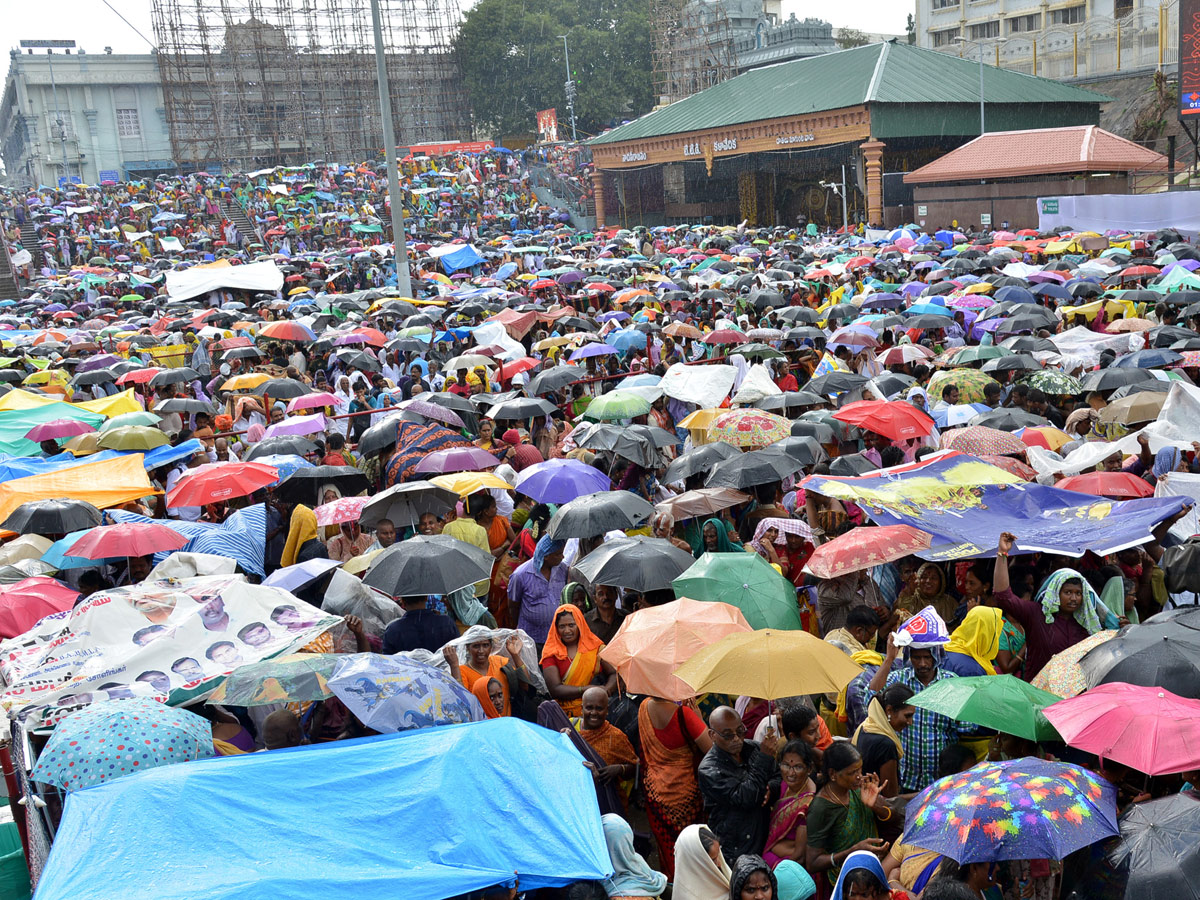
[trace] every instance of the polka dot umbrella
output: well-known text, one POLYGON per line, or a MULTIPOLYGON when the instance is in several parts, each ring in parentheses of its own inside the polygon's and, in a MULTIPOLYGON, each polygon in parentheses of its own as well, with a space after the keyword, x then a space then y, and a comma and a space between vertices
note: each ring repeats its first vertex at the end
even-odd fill
POLYGON ((59 723, 39 757, 31 776, 32 780, 57 786, 69 791, 90 787, 136 772, 169 764, 213 757, 215 753, 210 723, 196 714, 173 708, 148 698, 132 698, 96 703, 66 717, 59 723))
POLYGON ((791 422, 786 418, 756 409, 735 409, 720 413, 708 425, 707 436, 710 441, 718 441, 745 449, 761 449, 791 435, 791 422))

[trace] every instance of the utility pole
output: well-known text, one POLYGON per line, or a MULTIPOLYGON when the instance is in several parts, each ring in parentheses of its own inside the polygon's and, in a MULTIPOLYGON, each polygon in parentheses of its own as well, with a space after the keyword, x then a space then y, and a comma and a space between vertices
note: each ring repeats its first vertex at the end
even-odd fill
POLYGON ((393 255, 397 278, 397 288, 402 296, 413 297, 412 291, 401 194, 390 95, 382 33, 381 13, 379 0, 371 0, 377 77, 388 180, 388 190, 392 224, 394 251, 393 255))
POLYGON ((842 165, 842 178, 841 191, 843 230, 848 232, 848 217, 847 194, 846 167, 844 163, 842 165))
POLYGON ((572 142, 577 142, 575 110, 575 102, 576 90, 575 83, 572 77, 569 61, 568 36, 564 34, 560 36, 564 44, 564 57, 567 79, 565 83, 565 91, 571 125, 572 142))
MULTIPOLYGON (((70 184, 70 174, 66 143, 65 124, 59 104, 57 93, 56 83, 53 72, 53 48, 68 50, 74 48, 77 43, 73 40, 20 40, 20 46, 24 49, 46 49, 48 58, 48 64, 55 110, 55 120, 58 127, 63 159, 63 176, 65 184, 70 184)), ((79 176, 82 182, 82 170, 81 166, 79 176)))

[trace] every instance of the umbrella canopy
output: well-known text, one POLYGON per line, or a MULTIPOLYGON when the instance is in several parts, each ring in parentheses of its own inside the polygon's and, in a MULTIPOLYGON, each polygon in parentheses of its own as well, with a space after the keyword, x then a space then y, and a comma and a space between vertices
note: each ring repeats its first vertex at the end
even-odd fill
POLYGON ((728 603, 740 609, 752 627, 785 630, 801 629, 801 625, 795 587, 756 553, 740 552, 705 552, 689 569, 671 583, 677 597, 687 597, 702 601, 728 603))
POLYGON ((157 767, 215 756, 211 726, 208 720, 182 709, 175 709, 149 698, 131 698, 95 703, 66 717, 55 727, 30 776, 32 780, 61 787, 68 792, 90 787, 118 778, 157 767))
POLYGON ((1068 476, 1057 481, 1054 486, 1061 489, 1116 499, 1142 498, 1154 496, 1154 488, 1143 479, 1126 472, 1110 472, 1099 471, 1078 475, 1068 476))
POLYGON ((407 658, 369 653, 341 655, 328 682, 329 688, 366 727, 382 733, 391 733, 425 727, 483 721, 484 714, 478 700, 453 677, 442 671, 407 658))
POLYGON ((422 514, 431 513, 439 516, 454 507, 459 498, 458 493, 429 482, 410 482, 391 487, 369 498, 369 502, 362 508, 359 520, 362 527, 373 528, 383 519, 388 519, 398 526, 415 525, 422 514))
POLYGON ((427 454, 415 467, 415 472, 425 474, 439 474, 469 471, 480 471, 493 468, 500 464, 500 459, 479 447, 454 447, 427 454))
POLYGON ((972 455, 1023 455, 1028 447, 1019 438, 1007 432, 984 426, 972 425, 964 428, 949 431, 942 436, 942 448, 951 448, 972 455))
POLYGON ((1002 675, 951 678, 938 681, 916 694, 910 701, 912 705, 942 714, 956 720, 972 723, 1005 733, 1019 736, 1031 741, 1058 741, 1060 736, 1043 712, 1046 707, 1059 701, 1059 696, 1034 687, 1011 675, 1002 675))
POLYGON ((706 488, 744 489, 779 481, 798 472, 806 463, 794 456, 776 449, 785 441, 811 441, 811 438, 793 438, 789 436, 763 449, 746 452, 718 462, 709 469, 710 473, 705 482, 706 488))
POLYGON ((80 593, 67 585, 52 578, 41 575, 22 579, 0 587, 0 637, 11 638, 25 633, 45 616, 71 610, 80 593))
POLYGON ((323 486, 331 484, 337 488, 343 496, 353 496, 367 489, 368 481, 366 474, 351 466, 341 466, 324 465, 299 469, 280 484, 279 491, 284 498, 302 503, 314 502, 318 503, 323 499, 318 495, 323 486))
POLYGON ((918 438, 930 434, 934 427, 934 421, 925 413, 906 401, 896 401, 892 402, 864 400, 850 403, 833 413, 834 419, 854 425, 896 441, 918 438))
POLYGON ((314 510, 318 526, 327 526, 358 521, 364 506, 369 502, 370 498, 365 496, 357 497, 343 497, 328 503, 317 506, 314 510))
POLYGON ((1031 682, 1033 686, 1061 697, 1073 697, 1086 690, 1088 686, 1087 679, 1080 664, 1081 659, 1091 650, 1117 636, 1117 631, 1102 630, 1054 655, 1031 682))
POLYGON ((158 425, 161 420, 160 416, 152 412, 137 410, 112 417, 104 422, 99 430, 104 433, 119 428, 134 427, 153 427, 158 425))
POLYGON ((208 699, 207 703, 247 707, 290 702, 305 702, 323 700, 334 695, 326 683, 341 656, 331 653, 297 653, 243 665, 234 669, 208 699))
POLYGON ((493 560, 490 553, 452 537, 441 535, 419 535, 394 544, 377 557, 363 578, 364 583, 390 596, 411 596, 444 595, 490 577, 493 560))
POLYGON ((651 410, 651 402, 644 397, 632 391, 618 389, 602 395, 591 400, 582 416, 586 419, 604 421, 630 419, 646 414, 651 410))
POLYGON ((564 504, 585 495, 608 491, 612 485, 610 477, 598 469, 575 459, 551 459, 525 468, 518 476, 514 486, 516 490, 540 503, 564 504))
POLYGON ((698 651, 674 673, 679 679, 693 688, 696 694, 711 692, 751 696, 770 700, 804 694, 838 692, 863 671, 846 654, 831 644, 803 631, 781 631, 766 629, 732 634, 698 651))
POLYGON ((674 496, 657 504, 655 509, 670 513, 672 517, 678 521, 699 516, 706 516, 736 505, 747 502, 751 499, 750 495, 734 489, 725 487, 694 489, 674 496))
POLYGON ((147 451, 170 443, 167 435, 159 429, 143 425, 117 427, 103 431, 98 440, 97 444, 100 448, 105 449, 124 451, 147 451))
POLYGON ((38 442, 76 436, 92 432, 96 429, 84 422, 71 419, 56 419, 36 425, 24 435, 29 440, 38 442))
POLYGON ((667 540, 642 536, 607 541, 575 564, 577 569, 591 584, 616 586, 643 593, 671 588, 671 581, 687 570, 694 562, 692 555, 680 549, 667 540))
POLYGON ((1132 626, 1122 630, 1117 636, 1087 653, 1080 663, 1090 688, 1113 682, 1164 688, 1179 696, 1200 699, 1200 632, 1195 627, 1173 619, 1166 619, 1132 626))
POLYGON ((482 472, 461 472, 436 476, 429 480, 431 484, 453 492, 461 498, 481 490, 497 489, 502 490, 512 489, 512 485, 492 473, 482 472))
POLYGON ((1184 772, 1200 768, 1200 701, 1181 697, 1161 688, 1106 682, 1077 696, 1060 700, 1045 710, 1046 716, 1069 745, 1128 766, 1140 772, 1152 775, 1184 772))
POLYGON ((727 604, 701 602, 685 598, 659 606, 642 609, 627 616, 613 638, 601 651, 601 657, 614 667, 631 693, 645 694, 678 701, 695 696, 694 688, 674 676, 675 670, 701 649, 730 634, 752 631, 740 610, 727 604))
POLYGON ((103 519, 100 510, 91 504, 81 500, 62 498, 30 501, 23 503, 14 510, 0 526, 3 530, 14 531, 22 534, 59 535, 100 525, 103 519))
POLYGON ((68 555, 90 559, 104 559, 114 557, 140 557, 159 552, 177 550, 186 545, 191 540, 163 523, 121 523, 91 529, 68 548, 68 555))
POLYGON ((189 470, 181 476, 167 496, 167 507, 188 506, 199 506, 250 495, 255 491, 275 484, 279 478, 279 471, 275 467, 259 462, 228 462, 205 464, 189 470))
MULTIPOLYGON (((316 581, 333 569, 343 565, 338 559, 314 558, 301 563, 277 569, 264 579, 262 585, 270 587, 278 587, 293 593, 316 581)), ((362 560, 377 553, 381 553, 382 549, 353 559, 362 560)))
POLYGON ((721 442, 745 449, 760 449, 791 435, 791 422, 781 416, 755 409, 736 409, 723 412, 714 418, 707 431, 707 436, 710 441, 721 442))
POLYGON ((960 863, 1042 859, 1059 860, 1078 849, 1117 834, 1115 787, 1089 772, 1076 766, 1027 757, 1000 762, 980 763, 967 771, 940 779, 923 790, 907 807, 904 834, 914 845, 946 855, 960 863))
POLYGON ((868 528, 855 528, 817 547, 805 566, 805 571, 819 578, 829 579, 899 559, 930 547, 932 535, 908 525, 888 525, 868 528))
POLYGON ((1120 841, 1109 853, 1109 862, 1126 876, 1125 900, 1184 900, 1197 897, 1196 885, 1200 883, 1200 842, 1195 838, 1200 831, 1200 800, 1194 792, 1185 792, 1142 803, 1132 803, 1126 808, 1119 821, 1120 841))
POLYGON ((671 463, 663 477, 664 483, 671 484, 682 481, 695 474, 709 471, 722 460, 742 456, 741 452, 729 444, 719 442, 705 445, 680 456, 671 463))
POLYGON ((547 531, 550 537, 556 540, 562 540, 573 537, 583 538, 601 535, 613 530, 623 530, 636 527, 646 520, 654 511, 654 507, 642 498, 628 491, 611 491, 579 497, 561 506, 551 519, 547 531))

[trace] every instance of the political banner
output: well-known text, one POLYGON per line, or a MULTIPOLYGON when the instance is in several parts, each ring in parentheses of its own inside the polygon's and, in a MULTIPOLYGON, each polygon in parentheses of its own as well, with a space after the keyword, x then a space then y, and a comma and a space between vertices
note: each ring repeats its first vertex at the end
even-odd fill
POLYGON ((277 588, 252 585, 239 575, 215 575, 176 580, 161 580, 94 593, 72 611, 48 617, 23 635, 0 643, 0 673, 7 685, 0 697, 0 704, 16 715, 42 725, 54 724, 66 715, 100 700, 149 695, 176 705, 209 693, 237 666, 296 651, 341 621, 277 588))
POLYGON ((885 469, 855 477, 809 476, 801 486, 822 495, 858 504, 876 525, 906 524, 932 534, 931 548, 916 552, 922 559, 941 561, 994 555, 1000 532, 1011 532, 1019 538, 1014 552, 1047 552, 1077 557, 1089 550, 1102 555, 1149 541, 1151 530, 1184 507, 1185 499, 1173 497, 1115 501, 1023 481, 1005 471, 969 455, 947 451, 917 463, 885 469))
POLYGON ((541 141, 546 142, 558 142, 558 130, 557 113, 556 108, 552 108, 536 112, 536 118, 537 132, 541 141))

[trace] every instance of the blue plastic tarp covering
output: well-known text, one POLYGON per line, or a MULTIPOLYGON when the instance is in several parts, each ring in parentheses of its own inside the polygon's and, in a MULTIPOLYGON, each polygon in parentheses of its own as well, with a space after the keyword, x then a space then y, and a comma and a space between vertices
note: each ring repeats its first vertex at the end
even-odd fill
POLYGON ((473 246, 465 245, 463 248, 447 254, 440 258, 441 263, 446 272, 450 273, 475 266, 483 263, 483 259, 473 246))
POLYGON ((604 878, 612 872, 591 775, 565 735, 511 717, 399 734, 163 766, 70 794, 35 900, 245 900, 250 897, 278 900, 439 900, 518 878, 523 890, 604 878))

